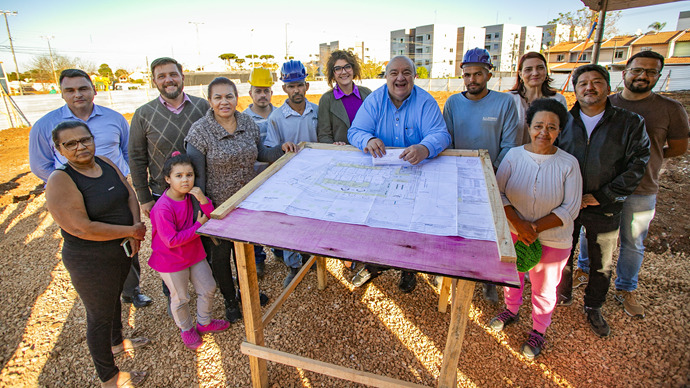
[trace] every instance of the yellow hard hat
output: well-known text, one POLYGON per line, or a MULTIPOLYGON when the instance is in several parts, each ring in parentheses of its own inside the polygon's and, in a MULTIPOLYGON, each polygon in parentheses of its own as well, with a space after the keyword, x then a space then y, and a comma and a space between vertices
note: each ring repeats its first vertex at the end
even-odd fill
POLYGON ((257 87, 270 87, 274 84, 272 76, 270 70, 263 68, 254 68, 250 74, 249 81, 250 85, 257 87))

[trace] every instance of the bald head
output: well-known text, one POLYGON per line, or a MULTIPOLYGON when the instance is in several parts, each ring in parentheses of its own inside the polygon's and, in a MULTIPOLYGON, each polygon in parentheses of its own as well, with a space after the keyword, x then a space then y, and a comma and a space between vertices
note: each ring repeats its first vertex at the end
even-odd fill
MULTIPOLYGON (((396 65, 400 62, 406 64, 412 72, 416 73, 415 71, 415 67, 414 63, 409 57, 402 55, 398 56, 396 56, 391 59, 387 65, 385 71, 386 75, 388 74, 394 63, 394 61, 396 65)), ((396 66, 394 67, 398 67, 400 66, 396 66)))

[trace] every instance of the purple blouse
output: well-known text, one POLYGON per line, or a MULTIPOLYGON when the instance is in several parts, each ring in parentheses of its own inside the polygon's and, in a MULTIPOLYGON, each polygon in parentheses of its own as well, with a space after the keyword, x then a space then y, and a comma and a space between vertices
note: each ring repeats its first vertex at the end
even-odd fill
POLYGON ((333 94, 335 99, 341 100, 343 104, 349 118, 351 124, 354 119, 357 112, 363 102, 360 95, 359 91, 356 85, 353 84, 353 91, 351 94, 347 95, 340 89, 339 85, 336 84, 333 90, 333 94))

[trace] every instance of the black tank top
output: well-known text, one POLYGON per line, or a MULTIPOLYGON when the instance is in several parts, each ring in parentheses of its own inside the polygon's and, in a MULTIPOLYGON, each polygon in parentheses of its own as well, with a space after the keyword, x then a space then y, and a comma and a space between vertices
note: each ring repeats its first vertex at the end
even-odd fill
MULTIPOLYGON (((67 163, 57 169, 65 171, 72 179, 82 194, 87 214, 90 220, 117 225, 133 225, 133 216, 128 204, 129 192, 121 180, 116 170, 106 162, 95 156, 95 162, 103 169, 100 177, 92 178, 81 174, 67 163)), ((107 241, 95 241, 85 240, 72 235, 62 229, 61 230, 66 246, 75 247, 96 247, 115 243, 119 244, 122 239, 118 239, 107 241)))

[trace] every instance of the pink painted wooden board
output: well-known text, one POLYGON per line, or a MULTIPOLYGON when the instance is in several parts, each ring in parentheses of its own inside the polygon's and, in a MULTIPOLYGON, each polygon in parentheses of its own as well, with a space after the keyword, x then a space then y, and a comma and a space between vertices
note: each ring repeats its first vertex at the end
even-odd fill
POLYGON ((520 285, 515 264, 501 262, 496 242, 467 239, 456 236, 439 236, 312 219, 272 212, 258 211, 236 208, 222 220, 211 219, 199 229, 198 233, 223 239, 252 243, 314 254, 321 256, 348 259, 392 267, 473 280, 483 280, 506 285, 520 285))

